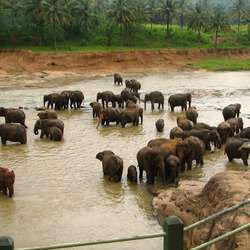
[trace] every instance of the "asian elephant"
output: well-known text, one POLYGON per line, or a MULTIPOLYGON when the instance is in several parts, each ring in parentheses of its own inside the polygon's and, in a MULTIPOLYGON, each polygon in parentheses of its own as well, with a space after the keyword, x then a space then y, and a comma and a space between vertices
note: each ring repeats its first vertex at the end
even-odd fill
POLYGON ((63 92, 53 96, 52 99, 52 105, 53 105, 55 110, 68 109, 69 105, 69 102, 70 98, 68 94, 69 93, 63 92))
POLYGON ((118 126, 120 119, 120 113, 121 113, 120 109, 111 107, 107 107, 109 108, 104 108, 99 111, 99 120, 96 128, 99 129, 97 128, 101 125, 99 124, 106 125, 104 124, 109 125, 110 122, 115 122, 118 126))
POLYGON ((222 113, 225 121, 231 118, 235 118, 236 116, 239 117, 241 106, 241 104, 237 103, 233 104, 231 104, 223 108, 222 113))
POLYGON ((51 108, 52 110, 54 107, 53 98, 54 98, 58 95, 60 94, 58 93, 50 93, 52 94, 47 94, 43 96, 43 104, 45 108, 46 106, 45 106, 47 102, 47 108, 47 109, 51 108))
POLYGON ((91 102, 90 105, 92 108, 92 113, 93 119, 95 117, 99 117, 99 113, 101 109, 103 109, 102 105, 98 102, 91 102))
POLYGON ((112 91, 104 91, 102 92, 98 92, 97 95, 96 101, 98 102, 101 98, 103 108, 108 107, 108 103, 110 102, 112 103, 112 107, 115 107, 114 94, 112 91))
POLYGON ((0 124, 0 133, 1 141, 3 145, 6 145, 6 141, 18 142, 22 144, 26 144, 27 142, 27 133, 26 128, 22 125, 14 123, 7 123, 5 124, 0 124))
POLYGON ((153 148, 151 147, 159 146, 168 141, 170 140, 166 138, 157 138, 155 139, 151 139, 147 144, 147 146, 153 148))
POLYGON ((120 94, 120 99, 121 107, 124 108, 130 98, 131 93, 130 89, 126 88, 122 90, 120 94), (125 102, 125 106, 124 104, 125 102))
POLYGON ((178 126, 174 127, 170 130, 169 135, 170 139, 179 138, 185 139, 188 132, 189 131, 184 131, 183 129, 178 126))
POLYGON ((192 129, 194 125, 194 124, 191 120, 187 119, 186 115, 178 115, 177 119, 177 123, 178 127, 179 127, 184 131, 188 131, 192 129))
POLYGON ((248 127, 244 128, 239 134, 239 137, 244 138, 250 139, 250 127, 248 127))
POLYGON ((109 176, 109 182, 112 178, 114 182, 120 182, 122 177, 123 169, 123 162, 122 158, 117 155, 116 155, 110 150, 105 150, 101 152, 99 152, 96 156, 96 158, 100 160, 102 162, 103 170, 103 174, 109 176))
POLYGON ((234 138, 225 144, 225 153, 227 156, 229 161, 231 162, 234 158, 238 159, 242 159, 245 166, 248 166, 248 158, 250 150, 248 149, 250 149, 249 144, 250 146, 250 140, 245 138, 234 138))
POLYGON ((163 132, 165 124, 164 121, 164 119, 159 119, 155 122, 155 126, 158 132, 163 132))
POLYGON ((62 139, 63 133, 61 129, 56 126, 52 126, 47 129, 47 133, 50 139, 54 141, 61 141, 62 139))
POLYGON ((48 130, 50 127, 55 126, 61 130, 63 136, 64 130, 64 125, 63 121, 56 119, 38 119, 35 124, 34 127, 34 134, 37 135, 38 135, 38 130, 41 130, 40 138, 43 138, 44 136, 49 137, 48 130))
POLYGON ((235 133, 238 133, 243 130, 244 122, 243 124, 243 119, 239 117, 234 117, 236 118, 231 118, 225 121, 230 125, 231 129, 229 136, 234 136, 235 133))
POLYGON ((84 95, 82 91, 78 90, 74 90, 73 93, 74 94, 73 97, 72 103, 75 103, 74 108, 76 109, 80 109, 82 104, 83 104, 84 99, 84 95))
POLYGON ((206 129, 213 130, 218 128, 216 126, 212 126, 206 123, 202 122, 198 122, 194 124, 193 128, 198 129, 206 129))
POLYGON ((188 120, 190 120, 195 124, 197 123, 198 113, 199 112, 197 112, 195 107, 189 107, 186 112, 186 116, 188 120))
POLYGON ((186 168, 186 163, 187 165, 187 169, 190 170, 192 169, 192 163, 194 159, 196 161, 196 165, 200 164, 203 165, 204 163, 203 158, 205 151, 205 145, 198 137, 194 136, 190 136, 186 138, 181 142, 177 144, 177 156, 180 160, 181 164, 181 169, 183 172, 186 168))
POLYGON ((26 115, 25 115, 24 111, 16 108, 8 108, 0 107, 0 116, 5 117, 5 123, 19 123, 25 127, 26 128, 28 127, 25 124, 26 115))
POLYGON ((121 75, 117 73, 115 73, 114 76, 114 84, 118 83, 116 84, 120 85, 121 84, 122 85, 123 84, 123 80, 121 75))
POLYGON ((131 83, 130 88, 133 92, 138 93, 138 90, 142 89, 141 88, 141 84, 135 79, 131 79, 130 81, 131 83))
POLYGON ((231 127, 229 123, 225 121, 224 121, 220 123, 219 122, 217 129, 218 132, 221 138, 222 145, 223 144, 225 144, 227 140, 231 133, 231 127))
POLYGON ((179 177, 180 168, 181 166, 179 158, 175 155, 171 155, 166 159, 165 164, 166 180, 167 184, 172 183, 178 185, 179 177))
POLYGON ((36 115, 40 118, 38 119, 57 119, 58 117, 57 112, 55 110, 51 109, 47 109, 45 110, 40 112, 36 115))
POLYGON ((12 197, 14 193, 14 186, 15 178, 15 174, 13 170, 11 171, 7 168, 0 167, 0 192, 1 190, 3 194, 6 195, 8 194, 9 197, 12 197))
POLYGON ((190 108, 191 104, 191 101, 192 97, 191 93, 182 93, 178 94, 174 94, 169 96, 168 101, 169 106, 170 104, 171 112, 174 112, 174 108, 178 106, 181 106, 181 109, 182 111, 187 110, 187 101, 190 108))
POLYGON ((138 126, 139 124, 139 118, 141 118, 141 125, 143 122, 143 109, 141 108, 131 108, 133 109, 128 109, 121 111, 119 119, 122 127, 124 128, 125 127, 127 123, 133 123, 133 126, 138 126))
POLYGON ((128 168, 127 173, 127 179, 131 182, 137 183, 137 174, 138 176, 136 166, 132 165, 131 164, 128 168))
POLYGON ((146 111, 146 104, 149 100, 151 103, 151 110, 154 110, 154 104, 157 103, 158 103, 158 109, 160 109, 160 107, 164 108, 164 96, 162 92, 158 91, 154 91, 148 94, 145 94, 144 103, 144 108, 146 111))

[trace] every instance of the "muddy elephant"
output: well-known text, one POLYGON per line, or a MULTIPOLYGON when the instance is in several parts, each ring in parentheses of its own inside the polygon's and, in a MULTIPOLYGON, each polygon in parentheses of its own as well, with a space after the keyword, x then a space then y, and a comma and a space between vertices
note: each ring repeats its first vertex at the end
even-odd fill
POLYGON ((139 119, 141 119, 141 125, 143 122, 143 109, 141 108, 131 108, 133 109, 128 109, 121 111, 119 119, 122 127, 124 128, 125 127, 127 123, 132 123, 134 127, 139 125, 139 119))
POLYGON ((196 110, 196 107, 189 107, 186 112, 186 115, 187 119, 191 121, 195 124, 197 123, 198 113, 196 110))
POLYGON ((56 126, 52 126, 47 129, 47 133, 50 139, 54 141, 61 141, 63 136, 63 133, 61 129, 56 126))
POLYGON ((40 112, 36 115, 40 118, 38 119, 58 119, 58 116, 56 111, 52 109, 46 109, 46 110, 40 112))
POLYGON ((114 76, 114 84, 118 83, 116 84, 120 85, 121 84, 122 85, 123 84, 123 80, 121 75, 117 73, 115 73, 114 76))
POLYGON ((219 122, 217 129, 218 132, 221 138, 222 145, 223 144, 225 144, 231 133, 231 127, 229 123, 225 121, 224 121, 220 123, 219 122))
POLYGON ((108 91, 99 92, 98 91, 96 100, 97 102, 101 99, 102 104, 103 108, 108 107, 108 103, 110 102, 112 103, 112 107, 115 107, 114 93, 113 92, 108 90, 108 91))
POLYGON ((250 151, 250 140, 245 138, 233 138, 233 139, 227 142, 225 146, 225 153, 227 156, 230 163, 234 158, 237 159, 242 159, 245 166, 248 166, 248 158, 250 151))
POLYGON ((27 133, 26 129, 23 125, 14 123, 8 123, 4 124, 0 124, 0 135, 2 144, 5 145, 7 141, 18 142, 22 144, 26 144, 27 142, 27 133))
POLYGON ((34 134, 37 135, 38 135, 39 130, 41 130, 40 138, 43 138, 44 136, 49 137, 48 129, 53 126, 55 126, 61 130, 63 136, 64 130, 64 125, 63 121, 62 121, 58 119, 38 119, 35 124, 34 127, 34 134))
POLYGON ((178 185, 179 177, 180 168, 181 166, 179 158, 175 155, 171 155, 166 159, 165 164, 166 180, 167 184, 172 183, 178 185))
POLYGON ((168 103, 171 109, 171 112, 174 112, 174 108, 178 106, 181 106, 181 110, 184 111, 184 110, 187 111, 187 104, 188 102, 188 107, 192 106, 191 105, 192 96, 191 93, 179 93, 181 94, 176 94, 170 95, 168 99, 168 103))
POLYGON ((7 168, 0 167, 0 192, 1 190, 4 195, 9 195, 7 196, 12 197, 14 193, 14 186, 15 178, 15 174, 13 170, 11 171, 7 168))
POLYGON ((178 127, 179 127, 184 131, 188 131, 192 129, 194 125, 194 124, 191 120, 187 119, 186 115, 178 115, 177 119, 177 123, 178 127))
POLYGON ((241 106, 241 104, 237 103, 233 104, 231 104, 223 108, 222 113, 225 121, 231 118, 239 117, 241 106))
POLYGON ((0 107, 0 115, 1 117, 5 117, 5 123, 19 123, 25 127, 26 128, 28 127, 25 124, 26 115, 25 115, 24 111, 16 108, 8 108, 0 107))
POLYGON ((154 104, 157 103, 158 103, 158 109, 160 109, 160 107, 164 108, 164 96, 162 92, 158 91, 154 91, 148 94, 145 94, 144 103, 144 108, 146 111, 146 104, 149 100, 151 103, 151 110, 154 110, 154 104))
POLYGON ((164 121, 164 119, 158 119, 155 123, 156 130, 159 132, 163 132, 165 124, 164 121))
POLYGON ((137 183, 137 179, 138 179, 137 177, 138 175, 136 167, 137 166, 131 165, 128 167, 127 174, 127 179, 131 182, 137 183))
POLYGON ((102 162, 103 170, 103 174, 109 176, 109 181, 112 180, 115 182, 120 182, 122 177, 123 169, 123 162, 122 158, 117 155, 116 155, 110 150, 105 150, 101 152, 100 152, 96 155, 96 159, 98 159, 102 162))
POLYGON ((143 171, 147 172, 146 173, 147 184, 150 185, 154 184, 155 178, 159 170, 162 179, 164 184, 165 184, 165 168, 164 159, 162 155, 159 151, 146 146, 142 148, 137 152, 137 156, 136 154, 139 170, 139 177, 141 181, 143 177, 143 171))
POLYGON ((225 121, 230 125, 231 129, 229 136, 234 136, 235 133, 238 133, 243 130, 244 122, 243 124, 243 119, 240 117, 234 117, 236 118, 231 118, 225 121))
POLYGON ((96 128, 99 129, 97 128, 101 125, 100 124, 109 126, 110 122, 115 122, 118 126, 120 119, 120 113, 121 113, 120 109, 111 107, 107 107, 109 108, 104 108, 99 111, 99 120, 96 128))
POLYGON ((92 115, 93 119, 95 117, 99 117, 99 113, 101 109, 103 109, 102 105, 98 102, 91 102, 90 105, 92 108, 92 115))
POLYGON ((179 138, 185 139, 188 132, 189 131, 184 131, 183 129, 178 126, 174 127, 170 130, 169 135, 170 139, 179 138))
POLYGON ((190 170, 192 169, 192 163, 194 159, 196 161, 196 165, 201 164, 199 165, 203 165, 204 163, 203 157, 205 152, 205 146, 204 142, 197 137, 195 136, 189 136, 183 140, 183 142, 178 143, 176 151, 177 151, 177 156, 180 160, 181 164, 181 169, 183 172, 186 168, 186 164, 187 165, 187 169, 190 170))

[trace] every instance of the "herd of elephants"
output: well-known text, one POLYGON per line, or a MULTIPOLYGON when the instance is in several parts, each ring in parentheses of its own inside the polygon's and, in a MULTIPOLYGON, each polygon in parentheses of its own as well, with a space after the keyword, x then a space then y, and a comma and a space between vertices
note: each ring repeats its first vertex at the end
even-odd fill
MULTIPOLYGON (((179 176, 180 171, 191 170, 193 163, 204 165, 203 157, 205 153, 221 148, 222 144, 225 144, 225 152, 230 162, 235 158, 242 159, 244 165, 248 165, 248 157, 250 150, 250 127, 244 127, 243 119, 240 117, 241 103, 230 104, 222 109, 222 114, 225 120, 216 126, 211 126, 205 123, 197 122, 198 113, 195 107, 191 105, 192 97, 191 93, 177 93, 169 96, 168 103, 173 113, 175 108, 179 106, 183 112, 177 116, 176 126, 172 128, 169 134, 169 138, 158 138, 149 141, 147 146, 141 148, 136 154, 139 171, 139 176, 135 165, 130 165, 127 170, 127 179, 132 182, 137 182, 138 176, 141 180, 145 170, 148 185, 154 184, 157 175, 160 177, 164 185, 171 183, 178 184, 179 176)), ((164 96, 162 92, 158 91, 153 91, 145 95, 143 100, 140 99, 140 94, 141 84, 135 79, 125 80, 126 87, 117 95, 109 90, 97 93, 96 100, 90 103, 93 117, 98 117, 97 130, 101 124, 103 126, 108 126, 113 123, 119 125, 123 128, 127 126, 137 126, 143 123, 143 112, 146 108, 148 101, 151 105, 151 110, 155 109, 155 104, 158 105, 158 109, 164 109, 164 96), (137 103, 141 101, 144 102, 144 109, 137 103)), ((68 109, 80 109, 84 100, 84 94, 79 90, 74 91, 64 91, 60 93, 45 94, 43 97, 43 107, 39 108, 38 119, 34 125, 34 134, 37 135, 41 129, 40 137, 41 139, 45 136, 55 141, 61 141, 64 133, 64 122, 58 119, 57 111, 68 109)), ((7 141, 15 142, 23 144, 27 144, 27 139, 25 119, 25 113, 22 109, 0 107, 0 116, 5 117, 5 123, 0 124, 0 133, 2 145, 6 145, 7 141)), ((123 174, 123 159, 110 150, 105 150, 96 154, 96 158, 102 162, 103 174, 108 176, 109 180, 116 182, 120 182, 123 174)), ((12 197, 14 190, 15 173, 6 168, 0 167, 0 190, 4 194, 12 197)), ((162 132, 164 128, 164 119, 158 119, 155 123, 155 127, 158 132, 162 132)), ((114 74, 114 84, 123 85, 122 75, 114 74)))

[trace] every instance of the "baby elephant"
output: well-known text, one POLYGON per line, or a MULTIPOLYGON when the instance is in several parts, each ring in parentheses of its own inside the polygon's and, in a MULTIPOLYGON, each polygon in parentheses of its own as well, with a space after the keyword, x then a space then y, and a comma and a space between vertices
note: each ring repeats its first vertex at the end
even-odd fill
POLYGON ((133 182, 137 183, 137 170, 135 166, 134 165, 130 165, 128 169, 127 175, 127 179, 131 182, 133 182))
POLYGON ((15 175, 14 171, 11 171, 7 168, 0 167, 0 192, 1 190, 4 195, 7 195, 8 190, 9 192, 8 196, 11 197, 12 197, 14 193, 14 189, 15 175))
POLYGON ((164 121, 163 119, 158 119, 155 124, 156 128, 158 132, 163 132, 164 126, 165 126, 164 121))
POLYGON ((51 126, 53 127, 49 127, 47 130, 47 134, 48 133, 50 139, 54 141, 61 141, 62 139, 63 134, 61 129, 55 126, 51 126))

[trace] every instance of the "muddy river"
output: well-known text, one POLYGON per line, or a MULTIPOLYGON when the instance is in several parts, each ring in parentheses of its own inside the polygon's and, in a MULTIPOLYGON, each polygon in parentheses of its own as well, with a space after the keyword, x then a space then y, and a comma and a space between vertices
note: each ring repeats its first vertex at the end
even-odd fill
MULTIPOLYGON (((81 81, 72 85, 53 88, 39 88, 10 90, 2 90, 0 94, 0 106, 9 107, 25 107, 28 141, 26 145, 10 143, 6 146, 0 146, 0 152, 1 166, 7 167, 16 173, 15 193, 12 199, 0 194, 0 235, 7 235, 13 238, 16 248, 102 239, 108 239, 161 232, 162 230, 153 212, 151 204, 153 197, 149 192, 145 180, 137 185, 129 183, 126 178, 128 165, 137 165, 136 154, 139 149, 145 146, 150 139, 161 137, 169 137, 169 132, 176 124, 176 116, 182 113, 179 107, 175 108, 175 112, 171 113, 168 108, 167 101, 168 96, 174 93, 193 92, 192 106, 196 106, 199 116, 197 121, 216 126, 223 120, 222 109, 226 105, 237 102, 242 103, 241 116, 244 122, 244 127, 250 126, 250 108, 249 104, 250 88, 250 72, 230 72, 212 73, 203 71, 191 72, 182 72, 165 74, 122 76, 126 79, 136 78, 142 85, 140 92, 142 99, 145 94, 158 89, 163 92, 166 100, 164 110, 151 110, 149 103, 144 114, 144 124, 137 127, 133 127, 129 125, 124 128, 113 124, 107 127, 101 126, 96 130, 97 119, 92 117, 92 110, 89 103, 95 100, 97 91, 111 90, 115 93, 120 93, 124 86, 117 86, 113 84, 113 77, 95 78, 81 81), (63 142, 54 142, 46 138, 42 139, 33 133, 34 124, 38 117, 35 108, 43 105, 43 95, 64 90, 80 90, 85 94, 84 107, 80 110, 59 111, 58 116, 65 124, 65 130, 63 142), (106 149, 110 149, 124 159, 124 172, 120 183, 109 182, 103 175, 101 162, 95 158, 96 154, 106 149), (163 133, 156 132, 155 121, 162 117, 165 122, 165 128, 163 133)), ((206 181, 215 173, 226 170, 250 171, 239 159, 229 164, 223 148, 212 154, 207 152, 204 158, 205 166, 194 168, 190 171, 182 172, 181 177, 206 181)), ((162 238, 141 241, 137 241, 87 247, 80 249, 142 249, 147 250, 162 249, 162 238)), ((0 116, 0 123, 4 123, 4 118, 0 116)))

